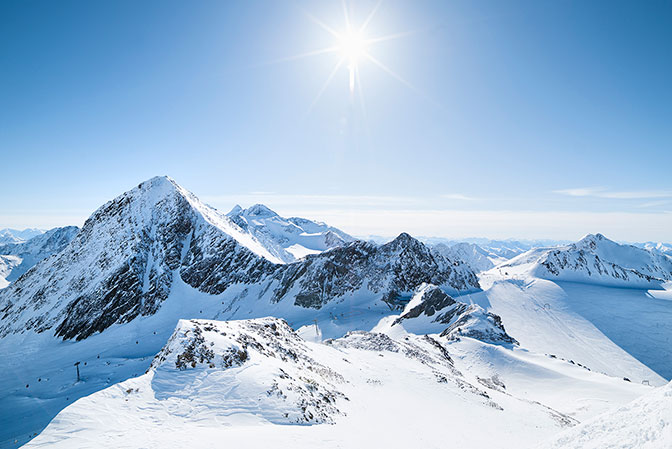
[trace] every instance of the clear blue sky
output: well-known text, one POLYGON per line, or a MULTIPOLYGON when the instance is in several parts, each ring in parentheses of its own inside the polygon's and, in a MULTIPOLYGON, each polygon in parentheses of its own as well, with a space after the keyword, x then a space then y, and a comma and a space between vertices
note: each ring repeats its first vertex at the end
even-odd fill
MULTIPOLYGON (((325 220, 355 234, 393 234, 405 230, 418 235, 577 238, 588 232, 601 232, 621 240, 672 240, 672 1, 382 1, 364 33, 369 38, 403 33, 397 38, 369 45, 368 52, 397 77, 365 58, 359 61, 359 82, 351 94, 347 66, 339 69, 316 101, 340 55, 332 52, 294 60, 290 57, 335 45, 335 39, 317 20, 340 33, 346 26, 340 1, 57 1, 6 0, 0 3, 0 228, 80 224, 96 207, 147 178, 164 173, 220 209, 261 201, 281 213, 325 220)), ((347 2, 352 24, 362 24, 378 1, 347 2)))

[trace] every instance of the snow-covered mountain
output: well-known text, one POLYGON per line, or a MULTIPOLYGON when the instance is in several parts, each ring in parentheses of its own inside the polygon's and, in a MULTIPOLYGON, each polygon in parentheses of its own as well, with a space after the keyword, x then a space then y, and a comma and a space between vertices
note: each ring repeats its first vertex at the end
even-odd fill
POLYGON ((437 255, 407 233, 384 245, 356 241, 287 264, 271 253, 255 236, 240 227, 234 220, 201 203, 197 198, 167 177, 156 177, 110 201, 93 213, 73 240, 58 253, 36 264, 30 271, 0 291, 0 351, 5 355, 6 375, 0 376, 0 384, 5 385, 0 421, 14 424, 0 427, 0 440, 39 429, 71 400, 104 388, 111 379, 117 382, 148 368, 147 356, 158 352, 179 319, 204 318, 241 319, 272 315, 286 319, 296 328, 318 321, 324 337, 338 337, 354 329, 370 329, 385 315, 402 309, 420 283, 434 283, 449 292, 476 291, 479 287, 477 276, 464 262, 437 255), (73 358, 86 360, 93 357, 110 363, 91 373, 86 382, 72 384, 70 377, 62 374, 72 370, 73 358), (36 382, 25 368, 33 365, 35 378, 52 379, 49 385, 36 382), (22 400, 28 392, 37 402, 22 400), (54 396, 53 387, 62 393, 54 396))
POLYGON ((484 310, 481 306, 457 301, 436 286, 429 284, 423 284, 417 289, 415 294, 406 306, 400 316, 389 322, 392 329, 396 326, 403 325, 404 329, 417 334, 438 333, 443 337, 456 338, 463 336, 474 338, 485 342, 509 344, 518 342, 507 334, 500 317, 484 310))
POLYGON ((16 243, 20 243, 24 242, 45 232, 45 231, 40 229, 34 228, 28 228, 23 230, 19 230, 6 228, 4 229, 0 229, 0 245, 7 244, 16 243))
POLYGON ((590 234, 578 242, 563 247, 551 248, 539 248, 531 250, 498 267, 499 270, 514 273, 524 270, 540 278, 548 279, 591 283, 605 285, 616 285, 633 287, 662 288, 663 283, 672 279, 672 258, 658 252, 654 252, 631 245, 620 244, 608 239, 601 234, 590 234))
POLYGON ((653 252, 659 252, 671 257, 672 257, 672 243, 652 242, 645 242, 643 243, 635 243, 632 245, 642 248, 646 249, 653 252))
POLYGON ((626 272, 631 278, 615 277, 621 286, 651 286, 630 270, 662 281, 667 256, 611 242, 598 236, 565 247, 534 250, 478 275, 458 253, 433 248, 404 233, 384 244, 342 239, 327 249, 326 235, 340 235, 328 226, 298 219, 283 219, 262 206, 221 215, 167 177, 154 177, 96 210, 70 243, 0 291, 0 348, 4 368, 0 373, 0 448, 24 444, 51 421, 32 446, 112 447, 214 445, 305 447, 317 440, 336 447, 362 447, 361 434, 376 435, 364 446, 445 447, 447 424, 452 444, 485 448, 507 442, 513 447, 527 447, 647 392, 672 372, 672 354, 662 342, 672 334, 664 324, 672 311, 669 291, 605 287, 602 277, 594 285, 559 282, 567 278, 547 270, 566 258, 577 263, 561 265, 560 274, 579 272, 583 277, 626 272), (290 241, 318 252, 292 261, 282 259, 290 241), (389 425, 402 419, 405 432, 389 432, 389 425))
POLYGON ((274 256, 286 263, 291 263, 310 254, 316 254, 355 241, 355 239, 342 231, 323 223, 297 217, 287 218, 282 217, 264 205, 257 204, 247 209, 236 206, 227 214, 240 228, 254 236, 274 256))
POLYGON ((25 447, 183 447, 191 445, 217 446, 223 441, 233 447, 309 447, 348 448, 375 447, 445 447, 448 434, 451 445, 462 447, 529 447, 612 406, 632 399, 650 388, 599 374, 561 360, 463 338, 435 335, 415 335, 397 330, 396 336, 359 330, 321 344, 304 341, 283 319, 263 318, 230 322, 203 320, 180 321, 170 339, 153 361, 147 372, 81 399, 61 411, 44 432, 25 447), (404 431, 392 430, 401 423, 404 431))
POLYGON ((227 297, 222 303, 237 302, 243 299, 267 305, 290 302, 295 307, 319 309, 331 302, 339 303, 348 298, 395 307, 404 295, 410 296, 415 288, 423 282, 430 282, 452 291, 479 289, 476 276, 464 263, 432 253, 420 242, 404 233, 388 244, 379 246, 363 242, 355 242, 328 252, 310 256, 294 264, 283 264, 253 235, 240 228, 234 220, 208 207, 169 178, 157 177, 105 204, 90 217, 74 240, 56 256, 37 265, 34 270, 0 293, 0 309, 5 313, 0 328, 0 336, 32 330, 39 332, 53 330, 58 337, 82 339, 111 326, 156 313, 170 294, 176 281, 185 283, 197 292, 227 297), (254 296, 239 286, 249 286, 258 290, 254 296))
POLYGON ((0 289, 5 287, 25 273, 37 263, 42 260, 50 256, 59 252, 69 244, 79 230, 76 226, 68 226, 70 227, 55 228, 33 237, 28 240, 12 243, 8 243, 0 245, 0 289))
POLYGON ((194 196, 166 177, 156 177, 104 205, 90 217, 72 242, 56 256, 36 265, 29 275, 22 277, 0 293, 0 308, 5 313, 0 329, 0 336, 30 330, 41 332, 52 330, 60 337, 81 339, 117 323, 127 322, 139 316, 155 314, 169 294, 177 271, 195 286, 204 287, 214 282, 222 286, 247 280, 256 281, 276 260, 258 241, 243 231, 229 219, 204 205, 194 196))
POLYGON ((494 267, 496 264, 507 260, 485 250, 478 245, 473 243, 460 242, 450 245, 443 243, 436 244, 432 246, 432 250, 447 257, 465 261, 474 271, 479 272, 486 271, 494 267))

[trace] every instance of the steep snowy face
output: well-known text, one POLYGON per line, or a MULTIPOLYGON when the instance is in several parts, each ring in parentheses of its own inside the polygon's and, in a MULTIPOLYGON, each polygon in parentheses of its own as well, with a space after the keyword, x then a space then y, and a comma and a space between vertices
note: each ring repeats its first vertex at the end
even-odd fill
POLYGON ((462 260, 476 272, 486 271, 494 267, 493 259, 499 261, 499 258, 489 253, 478 245, 472 243, 460 242, 450 246, 442 243, 432 246, 432 250, 450 259, 462 260))
POLYGON ((243 274, 247 280, 260 274, 252 268, 272 266, 270 262, 258 255, 270 255, 252 238, 244 233, 232 222, 201 203, 192 195, 166 177, 157 177, 105 204, 88 219, 80 232, 61 252, 37 265, 31 272, 0 292, 0 311, 3 315, 0 335, 32 329, 38 332, 53 328, 58 337, 82 339, 115 323, 127 322, 140 315, 150 315, 156 312, 169 293, 176 270, 198 287, 212 282, 204 272, 216 266, 219 270, 218 283, 235 283, 243 274), (221 257, 213 256, 216 251, 225 252, 221 257))
POLYGON ((0 245, 25 242, 45 232, 45 231, 35 228, 31 228, 20 230, 6 228, 4 229, 0 229, 0 245))
POLYGON ((600 234, 586 236, 578 242, 564 247, 535 249, 515 258, 508 263, 499 267, 500 270, 529 266, 531 274, 545 279, 584 282, 608 285, 617 285, 644 288, 660 288, 665 281, 672 279, 672 258, 660 253, 653 252, 630 245, 623 245, 612 241, 600 234))
POLYGON ((353 242, 354 238, 343 232, 326 224, 301 218, 283 218, 264 205, 258 204, 246 209, 236 206, 227 216, 245 231, 260 241, 269 252, 285 263, 291 263, 310 254, 315 254, 353 242))
POLYGON ((374 295, 388 304, 393 309, 403 307, 405 297, 409 297, 417 286, 423 283, 433 283, 451 291, 466 291, 479 289, 478 279, 473 271, 461 261, 448 259, 438 254, 433 253, 423 244, 407 234, 403 233, 399 237, 384 245, 377 245, 365 242, 357 242, 317 255, 307 257, 304 261, 282 267, 275 276, 281 285, 275 289, 273 301, 278 301, 289 295, 294 296, 296 305, 318 309, 328 302, 359 292, 374 295))
POLYGON ((0 289, 17 279, 40 261, 63 250, 75 236, 80 229, 75 226, 68 226, 70 227, 55 228, 25 241, 0 245, 0 289), (4 286, 2 280, 6 281, 4 286))
POLYGON ((505 330, 500 317, 486 311, 478 305, 474 304, 469 305, 465 303, 456 301, 436 286, 429 284, 423 284, 418 289, 399 317, 392 322, 392 326, 401 325, 406 330, 416 333, 439 333, 443 337, 456 338, 463 336, 474 338, 488 343, 517 343, 515 339, 508 335, 505 330))

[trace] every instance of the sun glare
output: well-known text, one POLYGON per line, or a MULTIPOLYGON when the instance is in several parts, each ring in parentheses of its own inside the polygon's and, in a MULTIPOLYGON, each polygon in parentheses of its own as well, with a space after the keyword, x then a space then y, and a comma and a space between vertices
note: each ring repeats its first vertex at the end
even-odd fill
POLYGON ((342 31, 338 31, 304 10, 304 12, 313 22, 332 35, 334 39, 333 45, 328 47, 315 50, 280 60, 278 62, 287 61, 316 56, 334 52, 338 58, 324 85, 317 95, 311 106, 311 111, 340 69, 347 68, 349 75, 349 95, 354 98, 356 88, 363 110, 364 102, 362 95, 359 66, 365 63, 371 63, 412 90, 418 92, 416 88, 371 54, 370 47, 381 42, 392 40, 411 35, 416 32, 403 32, 384 36, 370 37, 366 35, 366 30, 384 0, 379 0, 363 22, 357 26, 353 23, 346 0, 342 0, 345 23, 342 31))
POLYGON ((347 60, 351 65, 355 65, 365 56, 367 47, 367 41, 361 33, 355 30, 348 30, 340 36, 338 45, 341 56, 347 60))
POLYGON ((338 43, 339 51, 343 60, 347 61, 349 73, 349 89, 351 94, 354 94, 357 66, 359 61, 363 59, 366 55, 366 51, 368 43, 361 32, 350 29, 339 36, 338 43))

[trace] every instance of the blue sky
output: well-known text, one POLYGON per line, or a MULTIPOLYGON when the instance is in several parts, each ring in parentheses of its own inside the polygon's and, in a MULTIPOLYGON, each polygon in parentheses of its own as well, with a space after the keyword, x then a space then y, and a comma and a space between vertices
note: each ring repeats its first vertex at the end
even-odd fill
POLYGON ((25 0, 0 2, 0 153, 3 187, 0 191, 0 228, 79 224, 101 204, 153 175, 166 174, 221 210, 262 201, 280 213, 324 220, 354 234, 392 235, 405 230, 417 235, 576 239, 589 232, 601 232, 620 240, 672 240, 672 3, 668 1, 382 1, 346 2, 351 23, 360 25, 378 4, 364 34, 369 38, 401 34, 398 38, 371 44, 367 50, 380 65, 364 57, 358 64, 359 81, 351 93, 347 66, 339 68, 319 95, 341 55, 337 52, 302 58, 291 57, 336 45, 336 38, 316 22, 340 32, 346 28, 341 1, 90 2, 25 0))

